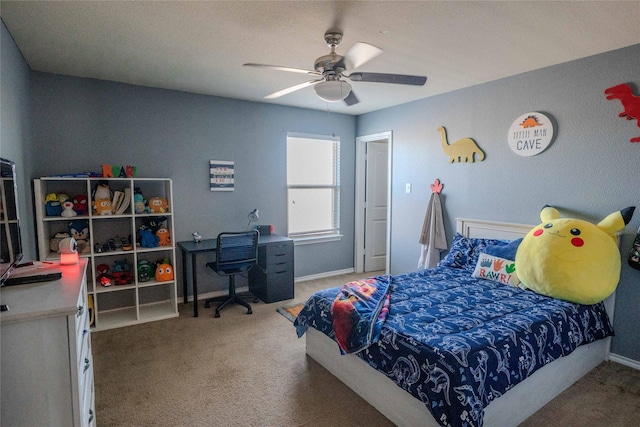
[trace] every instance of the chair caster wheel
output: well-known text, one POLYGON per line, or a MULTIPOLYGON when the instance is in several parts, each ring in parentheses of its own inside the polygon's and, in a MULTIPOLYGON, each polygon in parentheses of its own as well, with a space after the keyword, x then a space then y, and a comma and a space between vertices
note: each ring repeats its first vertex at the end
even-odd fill
POLYGON ((206 302, 204 306, 204 308, 210 308, 210 303, 206 302))
POLYGON ((216 312, 214 316, 215 318, 219 318, 220 317, 220 313, 218 312, 216 312))
POLYGON ((248 309, 247 314, 250 314, 248 315, 253 314, 252 310, 250 309, 248 309))
POLYGON ((253 303, 258 303, 259 301, 258 297, 254 297, 253 299, 253 303))

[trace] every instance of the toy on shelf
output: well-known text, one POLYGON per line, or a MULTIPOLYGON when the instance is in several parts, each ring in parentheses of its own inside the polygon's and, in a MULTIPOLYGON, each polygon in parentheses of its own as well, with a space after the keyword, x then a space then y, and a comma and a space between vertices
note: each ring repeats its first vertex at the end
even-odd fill
POLYGON ((164 227, 162 227, 156 232, 156 236, 157 236, 159 240, 158 241, 159 246, 170 246, 171 244, 171 237, 168 228, 164 227))
POLYGON ((110 200, 108 199, 98 199, 100 200, 96 200, 94 205, 96 212, 97 215, 109 215, 113 214, 112 204, 110 200))
POLYGON ((102 286, 107 287, 111 286, 112 284, 111 277, 109 273, 110 269, 108 265, 104 264, 99 264, 96 268, 97 277, 97 282, 101 284, 102 286))
POLYGON ((158 265, 155 273, 156 281, 160 282, 171 281, 174 279, 174 275, 173 268, 168 262, 168 260, 164 260, 162 264, 158 265))
POLYGON ((49 243, 49 251, 57 253, 59 250, 59 245, 61 241, 65 238, 71 237, 69 233, 61 232, 57 232, 54 236, 50 238, 49 243))
POLYGON ((62 211, 62 204, 58 199, 58 195, 54 193, 48 193, 45 198, 45 210, 47 216, 60 216, 62 211))
POLYGON ((138 282, 145 282, 149 281, 154 273, 153 266, 148 260, 142 259, 138 261, 137 268, 138 282))
POLYGON ((112 277, 116 285, 125 285, 133 283, 133 277, 130 270, 130 267, 126 260, 118 261, 114 262, 112 277))
POLYGON ((149 208, 148 210, 147 202, 142 193, 140 188, 137 186, 134 190, 134 210, 136 214, 138 214, 149 213, 149 208))
POLYGON ((154 197, 149 200, 148 205, 150 214, 151 213, 164 213, 168 212, 169 208, 168 204, 166 199, 161 197, 154 197))
POLYGON ((83 215, 88 215, 88 207, 87 205, 88 201, 86 196, 82 195, 76 195, 73 199, 73 209, 77 214, 78 215, 85 216, 83 215))
POLYGON ((78 252, 82 253, 90 251, 89 238, 89 224, 87 220, 75 220, 69 222, 68 227, 68 232, 69 236, 74 238, 77 242, 78 246, 78 252))
POLYGON ((112 201, 112 194, 110 190, 109 185, 106 181, 99 181, 97 185, 93 195, 94 203, 94 209, 98 215, 109 215, 113 213, 112 201))
POLYGON ((61 216, 66 217, 72 217, 77 216, 77 211, 76 213, 73 209, 74 204, 72 200, 66 200, 62 205, 63 209, 61 213, 61 216))
POLYGON ((145 225, 142 225, 139 230, 140 240, 140 245, 143 247, 151 248, 159 246, 159 237, 153 234, 152 230, 145 225))

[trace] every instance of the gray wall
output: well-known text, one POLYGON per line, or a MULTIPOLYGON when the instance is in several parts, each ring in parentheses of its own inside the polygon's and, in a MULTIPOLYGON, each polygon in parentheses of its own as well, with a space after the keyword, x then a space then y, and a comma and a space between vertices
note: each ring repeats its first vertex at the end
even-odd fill
POLYGON ((1 78, 0 93, 0 156, 16 163, 17 180, 16 184, 19 192, 19 209, 22 218, 23 250, 25 260, 34 259, 36 255, 35 233, 33 223, 31 188, 30 176, 32 172, 33 156, 33 122, 31 108, 30 83, 30 71, 15 44, 11 35, 2 21, 0 25, 0 74, 1 78))
MULTIPOLYGON (((173 179, 174 201, 175 241, 190 240, 192 231, 197 231, 206 238, 215 237, 220 231, 241 230, 247 227, 247 214, 256 207, 260 210, 260 224, 273 224, 276 233, 286 234, 286 132, 328 135, 335 134, 341 138, 341 158, 344 165, 341 175, 341 230, 345 237, 338 242, 299 246, 295 250, 295 277, 353 268, 353 251, 354 171, 348 166, 355 163, 355 118, 351 116, 215 97, 95 80, 33 72, 32 77, 32 92, 35 129, 35 164, 32 177, 86 171, 100 171, 100 164, 137 165, 137 177, 169 177, 173 179), (208 180, 210 159, 235 161, 235 192, 210 192, 208 180)), ((226 289, 227 281, 202 267, 211 256, 203 255, 200 264, 199 292, 226 289)))
POLYGON ((628 48, 559 65, 360 116, 358 120, 358 136, 391 130, 393 134, 393 165, 391 271, 397 273, 414 270, 419 256, 418 239, 430 193, 429 185, 438 177, 444 185, 442 198, 448 241, 453 239, 456 217, 462 217, 534 224, 540 223, 539 211, 546 203, 558 207, 565 216, 576 216, 596 222, 613 212, 629 206, 638 206, 638 210, 624 232, 621 243, 623 263, 620 284, 617 291, 615 321, 616 336, 611 349, 615 353, 640 362, 640 342, 637 329, 640 322, 640 272, 630 268, 626 261, 633 238, 640 223, 640 191, 638 185, 638 166, 640 162, 640 144, 631 144, 629 139, 640 135, 636 121, 628 121, 618 117, 623 108, 618 100, 607 100, 603 92, 606 88, 622 83, 635 84, 636 94, 640 85, 640 44, 628 48), (555 140, 547 150, 535 157, 520 157, 510 150, 506 138, 511 123, 520 115, 532 111, 545 112, 555 120, 557 131, 555 140), (447 127, 450 143, 462 137, 472 137, 487 155, 483 162, 450 164, 441 147, 438 126, 447 127), (405 194, 404 188, 407 182, 413 183, 413 193, 405 194))

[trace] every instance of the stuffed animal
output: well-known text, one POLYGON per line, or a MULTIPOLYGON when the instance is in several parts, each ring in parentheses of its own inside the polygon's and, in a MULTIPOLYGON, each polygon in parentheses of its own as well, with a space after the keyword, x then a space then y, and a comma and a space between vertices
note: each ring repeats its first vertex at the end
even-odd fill
POLYGON ((116 285, 125 285, 133 283, 133 277, 130 270, 130 267, 126 260, 118 261, 114 262, 112 277, 116 285))
POLYGON ((61 213, 61 216, 66 217, 72 217, 77 216, 77 212, 73 210, 74 204, 72 200, 66 200, 62 205, 63 209, 61 213))
POLYGON ((95 210, 97 215, 109 215, 113 214, 113 210, 112 203, 110 199, 96 199, 94 205, 95 210))
POLYGON ((635 207, 629 207, 609 215, 597 224, 578 219, 560 218, 559 210, 545 205, 540 214, 542 223, 531 230, 524 238, 517 250, 515 260, 518 277, 524 286, 534 291, 547 296, 581 304, 594 304, 603 300, 613 293, 619 281, 621 266, 621 258, 614 234, 623 229, 632 217, 635 207))
POLYGON ((71 237, 69 233, 63 232, 58 232, 50 239, 49 244, 49 248, 51 252, 58 252, 60 243, 63 239, 71 237))
POLYGON ((137 267, 138 281, 141 282, 146 282, 150 280, 154 271, 151 263, 148 260, 142 259, 138 261, 137 267))
POLYGON ((172 281, 174 278, 173 267, 167 263, 161 263, 156 269, 155 276, 157 282, 172 281))
POLYGON ((159 240, 158 242, 159 246, 170 246, 171 244, 171 239, 169 230, 165 227, 161 227, 156 233, 156 236, 158 236, 159 240))
POLYGON ((62 204, 58 199, 58 195, 54 193, 46 194, 45 203, 45 208, 47 216, 60 216, 62 211, 62 204))
POLYGON ((112 194, 110 190, 109 185, 105 180, 98 182, 93 194, 94 205, 93 207, 98 215, 106 215, 112 213, 112 205, 111 207, 112 194))
POLYGON ((168 204, 166 199, 159 197, 154 197, 149 200, 148 204, 150 213, 164 213, 168 212, 168 204))
POLYGON ((154 234, 153 234, 152 230, 147 227, 143 225, 139 228, 140 242, 141 246, 150 248, 158 246, 159 238, 154 234))
POLYGON ((84 220, 75 220, 68 223, 68 232, 69 236, 74 238, 77 242, 78 246, 78 253, 87 252, 90 250, 89 239, 89 226, 88 221, 84 220))
POLYGON ((163 227, 163 223, 167 220, 167 216, 154 216, 150 217, 144 218, 143 223, 145 227, 149 228, 152 232, 154 234, 156 234, 159 229, 163 227))
POLYGON ((135 213, 138 214, 147 213, 148 209, 146 205, 146 201, 141 193, 138 192, 134 194, 134 205, 135 213))
POLYGON ((73 199, 73 210, 79 215, 88 215, 87 197, 83 195, 76 195, 73 199))
POLYGON ((109 270, 110 270, 109 266, 105 264, 99 264, 96 268, 96 276, 98 283, 99 283, 103 286, 107 287, 112 285, 111 279, 111 275, 109 274, 109 270))

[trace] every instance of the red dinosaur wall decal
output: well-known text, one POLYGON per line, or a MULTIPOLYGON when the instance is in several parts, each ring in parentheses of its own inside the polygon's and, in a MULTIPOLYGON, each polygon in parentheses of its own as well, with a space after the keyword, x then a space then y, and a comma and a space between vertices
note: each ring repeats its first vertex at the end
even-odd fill
MULTIPOLYGON (((620 117, 626 117, 627 120, 631 120, 635 119, 639 128, 640 126, 640 96, 634 95, 631 86, 628 84, 620 84, 609 88, 604 91, 604 92, 608 100, 616 99, 620 100, 624 108, 623 112, 618 115, 620 117)), ((640 137, 630 138, 630 142, 640 143, 640 137)))

